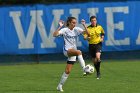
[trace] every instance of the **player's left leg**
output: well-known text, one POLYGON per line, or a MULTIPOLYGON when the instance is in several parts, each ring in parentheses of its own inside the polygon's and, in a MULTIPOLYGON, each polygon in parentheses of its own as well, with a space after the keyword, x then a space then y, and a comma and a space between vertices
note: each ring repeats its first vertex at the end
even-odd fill
POLYGON ((67 61, 67 66, 66 64, 65 72, 62 74, 61 79, 57 87, 57 90, 63 92, 63 88, 62 88, 68 77, 71 71, 73 65, 75 61, 67 61))
POLYGON ((100 77, 100 67, 101 61, 100 56, 101 58, 101 54, 102 50, 101 52, 102 48, 102 43, 98 43, 96 46, 96 59, 95 57, 97 64, 96 63, 97 69, 97 79, 101 78, 100 77))

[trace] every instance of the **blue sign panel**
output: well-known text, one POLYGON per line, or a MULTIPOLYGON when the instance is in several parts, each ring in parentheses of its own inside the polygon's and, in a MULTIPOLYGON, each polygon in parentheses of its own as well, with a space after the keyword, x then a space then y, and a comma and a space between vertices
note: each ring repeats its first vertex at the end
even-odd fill
MULTIPOLYGON (((80 22, 81 18, 86 20, 86 26, 90 25, 90 21, 89 20, 90 16, 95 15, 97 16, 98 24, 102 25, 105 31, 105 39, 103 45, 103 51, 117 51, 136 50, 140 50, 140 12, 139 13, 140 5, 140 1, 129 1, 127 2, 109 2, 105 3, 91 2, 87 3, 69 4, 47 5, 36 5, 18 6, 4 7, 0 7, 0 54, 37 54, 58 53, 62 53, 63 45, 63 39, 62 37, 54 38, 52 35, 54 31, 58 28, 58 20, 62 20, 66 21, 67 17, 72 16, 76 17, 77 19, 77 26, 82 27, 81 23, 80 22)), ((82 34, 78 39, 77 46, 78 44, 78 48, 85 52, 88 51, 88 45, 87 41, 84 40, 82 34)))

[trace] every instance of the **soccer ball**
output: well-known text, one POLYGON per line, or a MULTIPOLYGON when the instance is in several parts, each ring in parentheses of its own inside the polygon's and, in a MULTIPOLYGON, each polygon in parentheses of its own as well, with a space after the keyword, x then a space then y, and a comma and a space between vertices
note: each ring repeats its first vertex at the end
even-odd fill
POLYGON ((84 71, 89 74, 95 73, 94 72, 94 68, 91 64, 87 64, 89 65, 86 65, 84 71))

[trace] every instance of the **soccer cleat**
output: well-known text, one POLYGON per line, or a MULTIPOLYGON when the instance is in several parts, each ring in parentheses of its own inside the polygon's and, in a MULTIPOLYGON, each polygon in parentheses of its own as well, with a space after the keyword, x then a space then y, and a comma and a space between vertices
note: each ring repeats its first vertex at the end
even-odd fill
POLYGON ((90 73, 86 72, 85 73, 84 71, 83 76, 92 75, 90 73))
POLYGON ((84 71, 83 76, 87 76, 87 73, 85 72, 84 71))
POLYGON ((98 72, 97 75, 97 79, 100 79, 101 75, 100 77, 100 72, 98 72))
POLYGON ((62 84, 60 84, 57 86, 57 90, 61 92, 65 91, 62 89, 62 84))
POLYGON ((83 76, 85 76, 89 75, 89 73, 85 71, 85 68, 83 71, 83 76))

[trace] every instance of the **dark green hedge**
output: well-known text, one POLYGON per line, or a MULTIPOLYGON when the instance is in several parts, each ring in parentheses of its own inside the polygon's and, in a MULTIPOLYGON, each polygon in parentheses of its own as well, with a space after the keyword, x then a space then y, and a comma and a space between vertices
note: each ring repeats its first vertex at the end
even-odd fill
POLYGON ((44 4, 53 4, 66 3, 72 3, 85 2, 91 2, 89 1, 98 2, 111 2, 109 1, 113 2, 111 1, 115 2, 122 1, 120 2, 125 1, 130 1, 128 0, 0 0, 0 5, 18 5, 31 4, 41 4, 39 3, 44 4))

